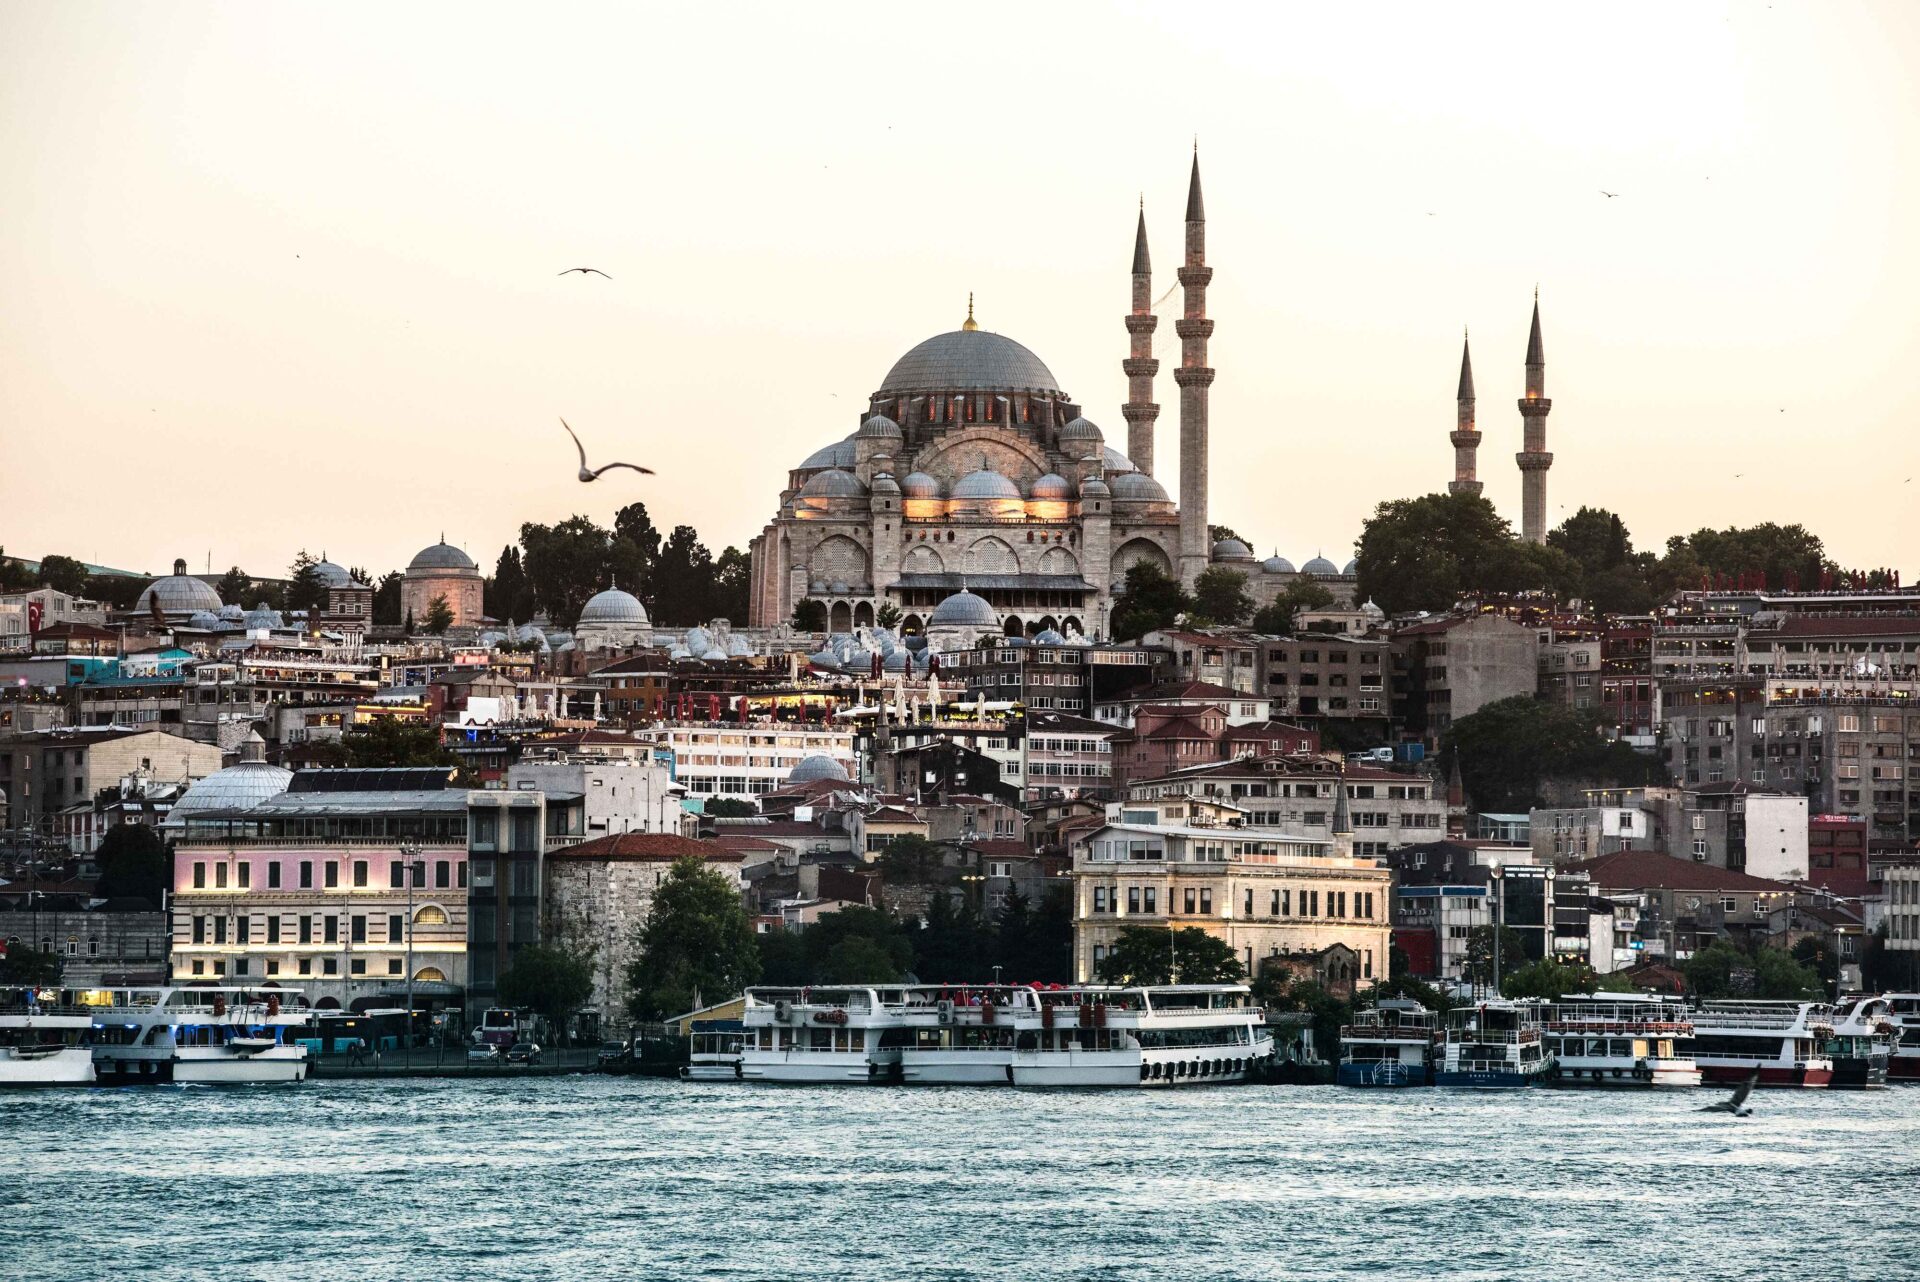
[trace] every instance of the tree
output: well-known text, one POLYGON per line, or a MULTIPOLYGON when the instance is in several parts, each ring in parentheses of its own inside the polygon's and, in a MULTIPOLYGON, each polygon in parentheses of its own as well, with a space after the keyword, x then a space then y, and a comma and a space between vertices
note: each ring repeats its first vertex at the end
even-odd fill
POLYGON ((1257 632, 1273 635, 1291 636, 1296 631, 1298 614, 1304 610, 1319 610, 1332 606, 1336 600, 1331 591, 1315 579, 1303 577, 1294 580, 1276 596, 1272 604, 1254 614, 1252 625, 1257 632))
POLYGON ((1062 885, 1049 885, 1037 903, 1030 904, 1022 895, 1010 895, 992 922, 992 962, 1002 966, 1004 977, 1017 982, 1069 982, 1072 977, 1072 944, 1073 934, 1071 889, 1062 885))
POLYGON ((1862 953, 1861 966, 1862 983, 1866 992, 1873 993, 1900 991, 1911 991, 1920 986, 1920 952, 1909 950, 1893 950, 1888 947, 1888 921, 1884 918, 1872 934, 1867 937, 1862 953))
POLYGON ((813 598, 802 598, 795 603, 792 615, 792 623, 795 629, 802 632, 824 632, 827 628, 827 607, 825 603, 813 598))
POLYGON ((1823 990, 1818 974, 1783 950, 1760 944, 1747 950, 1726 939, 1716 939, 1694 953, 1682 966, 1690 995, 1703 999, 1747 997, 1776 1000, 1803 1000, 1820 996, 1823 990))
POLYGON ((252 578, 236 565, 231 567, 221 578, 215 587, 224 605, 247 606, 251 604, 249 598, 253 584, 252 578))
POLYGON ((429 724, 404 721, 394 717, 379 717, 345 733, 336 744, 314 744, 314 758, 323 764, 364 768, 454 766, 458 764, 457 758, 442 745, 437 727, 429 724))
POLYGON ((655 622, 673 626, 701 623, 713 618, 715 567, 710 553, 691 526, 681 525, 675 527, 662 546, 653 570, 653 586, 655 597, 655 622))
POLYGON ((436 596, 431 600, 424 625, 427 632, 434 635, 442 635, 453 625, 454 615, 446 596, 442 594, 436 596))
POLYGON ((1603 509, 1582 506, 1576 513, 1546 535, 1547 546, 1568 553, 1588 575, 1625 565, 1634 554, 1631 537, 1619 516, 1603 509))
POLYGON ((1722 576, 1763 575, 1769 587, 1785 588, 1797 583, 1808 590, 1818 586, 1822 572, 1832 567, 1820 538, 1797 524, 1782 526, 1768 522, 1749 527, 1732 527, 1717 531, 1704 527, 1687 536, 1670 537, 1662 564, 1672 582, 1668 590, 1699 588, 1701 575, 1722 576))
POLYGON ((614 519, 610 571, 619 585, 643 599, 653 596, 652 572, 660 552, 661 537, 643 502, 634 502, 620 509, 614 519))
POLYGON ((111 828, 102 839, 95 855, 103 870, 94 892, 102 899, 125 898, 144 899, 157 907, 162 903, 170 881, 170 852, 167 844, 153 828, 141 824, 121 823, 111 828))
POLYGON ((556 1028, 564 1029, 573 1014, 587 1004, 593 992, 593 947, 578 948, 555 939, 545 943, 520 946, 512 955, 510 966, 498 978, 497 990, 501 1003, 510 1007, 530 1009, 556 1028))
POLYGON ((1172 627, 1181 614, 1191 608, 1192 603, 1181 584, 1152 561, 1135 561, 1126 571, 1122 594, 1113 603, 1110 626, 1114 640, 1135 640, 1148 632, 1172 627))
POLYGON ((1209 524, 1209 545, 1230 539, 1246 543, 1249 542, 1240 536, 1232 527, 1222 524, 1209 524))
POLYGON ((903 613, 899 606, 890 601, 882 603, 876 611, 875 620, 878 627, 884 630, 892 630, 898 627, 903 617, 903 613))
POLYGON ((95 574, 89 576, 85 582, 82 595, 86 598, 103 603, 113 609, 125 611, 132 610, 147 581, 139 577, 122 574, 95 574))
POLYGON ((42 951, 19 943, 9 948, 5 954, 0 956, 0 984, 54 984, 60 981, 62 963, 58 952, 42 951))
POLYGON ((867 937, 853 936, 841 940, 829 948, 818 970, 818 983, 896 983, 903 977, 901 971, 887 951, 878 941, 867 937))
POLYGON ((532 587, 535 603, 554 621, 576 620, 585 602, 607 584, 610 535, 587 517, 576 515, 552 527, 529 522, 521 526, 522 566, 532 587))
POLYGON ((892 838, 873 862, 888 883, 922 885, 935 881, 944 863, 944 850, 940 845, 914 834, 902 834, 892 838))
POLYGON ((282 608, 291 611, 317 611, 325 608, 327 597, 327 586, 316 569, 319 560, 302 548, 297 554, 289 570, 289 582, 284 592, 282 608))
POLYGON ((83 595, 88 576, 86 566, 79 560, 62 555, 50 554, 41 561, 38 576, 39 583, 60 592, 75 596, 83 595))
POLYGON ((417 625, 413 610, 409 607, 406 611, 404 626, 404 634, 410 637, 414 635, 417 629, 417 625))
POLYGON ((1253 611, 1255 603, 1245 590, 1248 575, 1225 566, 1209 566, 1196 579, 1192 607, 1196 620, 1217 625, 1235 625, 1245 622, 1253 611))
POLYGON ((376 625, 395 626, 403 624, 401 588, 404 576, 399 572, 389 572, 379 579, 373 598, 373 621, 376 625))
MULTIPOLYGON (((1495 955, 1494 926, 1484 925, 1473 928, 1468 934, 1466 954, 1467 979, 1476 984, 1491 985, 1494 981, 1495 955)), ((1523 937, 1510 927, 1501 926, 1499 936, 1499 964, 1502 975, 1527 966, 1529 962, 1523 937)))
POLYGON ((1665 769, 1658 759, 1635 752, 1628 744, 1603 738, 1592 715, 1523 695, 1490 703, 1472 714, 1451 723, 1443 735, 1440 754, 1444 773, 1457 759, 1465 790, 1478 810, 1500 812, 1525 811, 1541 803, 1541 784, 1548 779, 1585 779, 1606 786, 1636 786, 1665 782, 1665 769))
POLYGON ((1155 927, 1122 927, 1114 944, 1096 968, 1096 978, 1103 982, 1135 985, 1172 983, 1177 961, 1178 979, 1182 983, 1229 983, 1244 979, 1244 970, 1230 945, 1195 926, 1167 932, 1155 927))
POLYGON ((1825 939, 1816 935, 1808 935, 1797 941, 1790 950, 1790 956, 1817 976, 1824 992, 1831 992, 1839 975, 1839 960, 1828 947, 1825 939))
POLYGON ((725 875, 707 867, 702 859, 689 855, 676 860, 656 891, 646 919, 636 929, 637 954, 628 971, 633 1015, 642 1019, 663 1019, 695 1008, 695 1004, 727 1000, 756 980, 760 969, 754 934, 737 890, 725 875))
POLYGON ((506 545, 498 558, 493 576, 485 585, 483 610, 495 619, 524 622, 532 617, 536 609, 532 587, 524 569, 518 549, 512 545, 506 545))
POLYGON ((703 808, 703 813, 710 818, 747 818, 755 816, 760 812, 753 802, 742 799, 720 797, 707 800, 703 808))
POLYGON ((1381 503, 1363 528, 1357 555, 1358 595, 1373 600, 1390 614, 1414 610, 1443 611, 1473 592, 1506 593, 1543 589, 1566 594, 1579 589, 1580 566, 1567 553, 1517 540, 1509 524, 1482 495, 1464 494, 1436 494, 1381 503))
POLYGON ((34 587, 34 577, 18 559, 9 557, 5 554, 4 547, 0 547, 0 592, 12 593, 21 591, 34 587))
POLYGON ((729 545, 714 562, 711 594, 708 605, 708 618, 724 618, 743 625, 748 617, 751 580, 751 556, 729 545))
POLYGON ((1562 962, 1549 957, 1513 970, 1502 978, 1501 992, 1508 998, 1536 998, 1557 1002, 1568 993, 1593 993, 1597 987, 1597 978, 1591 967, 1582 961, 1562 962))
POLYGON ((927 912, 911 935, 914 971, 925 982, 978 982, 991 978, 991 943, 986 922, 969 902, 957 902, 944 888, 929 897, 927 912))

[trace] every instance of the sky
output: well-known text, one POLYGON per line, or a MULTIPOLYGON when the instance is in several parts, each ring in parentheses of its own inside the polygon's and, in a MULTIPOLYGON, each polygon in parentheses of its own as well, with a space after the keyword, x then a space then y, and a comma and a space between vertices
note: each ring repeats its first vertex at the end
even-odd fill
MULTIPOLYGON (((849 431, 894 358, 966 314, 1034 349, 1118 447, 1135 203, 1144 200, 1159 294, 1174 284, 1189 154, 1199 140, 1213 270, 1212 515, 1268 553, 1344 560, 1374 504, 1445 487, 1462 329, 1472 332, 1485 495, 1518 525, 1521 368, 1533 290, 1539 288, 1547 364, 1550 521, 1590 504, 1620 512, 1643 549, 1700 526, 1799 521, 1843 564, 1918 569, 1920 449, 1920 6, 1909 3, 1569 4, 382 5, 7 3, 0 21, 0 547, 140 570, 281 572, 301 548, 380 574, 444 535, 489 567, 521 526, 645 502, 659 527, 691 523, 714 550, 751 539, 773 514, 789 467, 849 431), (653 466, 580 486, 563 415, 599 461, 653 466)), ((1176 296, 1162 307, 1159 476, 1177 494, 1176 296)))

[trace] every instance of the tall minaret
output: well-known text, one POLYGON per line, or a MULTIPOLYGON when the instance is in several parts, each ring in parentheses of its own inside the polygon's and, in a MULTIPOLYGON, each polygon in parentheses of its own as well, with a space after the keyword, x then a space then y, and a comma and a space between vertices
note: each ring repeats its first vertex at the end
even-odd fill
POLYGON ((1522 538, 1532 543, 1544 544, 1546 535, 1546 475, 1554 456, 1545 450, 1545 427, 1551 404, 1544 390, 1544 357, 1536 288, 1530 335, 1525 362, 1525 395, 1518 403, 1524 422, 1523 450, 1516 456, 1523 483, 1522 538))
POLYGON ((1455 450, 1455 477, 1448 487, 1449 494, 1478 494, 1482 493, 1482 484, 1477 479, 1477 449, 1480 439, 1475 423, 1475 398, 1468 342, 1463 334, 1463 355, 1457 397, 1457 425, 1449 438, 1455 450))
POLYGON ((1137 228, 1132 268, 1132 289, 1131 310, 1125 322, 1130 336, 1130 352, 1122 367, 1129 380, 1128 402, 1122 408, 1128 427, 1128 456, 1140 472, 1152 475, 1154 459, 1154 435, 1159 406, 1152 401, 1154 379, 1160 364, 1152 355, 1152 337, 1157 326, 1157 318, 1152 312, 1150 263, 1142 202, 1137 228))
POLYGON ((1182 362, 1173 375, 1180 390, 1180 579, 1190 589, 1208 564, 1211 548, 1207 508, 1208 484, 1208 390, 1216 372, 1207 365, 1207 347, 1214 323, 1206 317, 1206 289, 1212 274, 1205 262, 1205 220, 1196 143, 1185 218, 1185 259, 1177 274, 1183 290, 1183 314, 1174 327, 1182 343, 1182 362))

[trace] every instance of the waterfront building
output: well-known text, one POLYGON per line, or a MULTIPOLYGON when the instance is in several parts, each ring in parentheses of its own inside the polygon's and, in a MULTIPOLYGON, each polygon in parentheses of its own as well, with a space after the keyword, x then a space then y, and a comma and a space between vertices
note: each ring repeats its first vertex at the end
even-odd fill
POLYGON ((1196 680, 1171 682, 1134 688, 1094 702, 1094 719, 1124 728, 1133 728, 1137 714, 1147 708, 1180 712, 1196 712, 1211 708, 1219 711, 1224 725, 1242 725, 1268 722, 1272 716, 1271 700, 1252 692, 1242 692, 1214 682, 1196 680))
POLYGON ((1030 800, 1068 800, 1085 795, 1105 797, 1112 787, 1112 740, 1120 733, 1109 724, 1055 712, 1035 711, 1028 713, 1024 742, 1026 754, 1026 797, 1030 800))
POLYGON ((77 805, 90 806, 98 792, 132 776, 183 783, 204 778, 222 769, 220 749, 162 729, 131 729, 106 726, 61 728, 10 733, 0 737, 0 789, 9 794, 15 826, 38 825, 44 818, 77 805))

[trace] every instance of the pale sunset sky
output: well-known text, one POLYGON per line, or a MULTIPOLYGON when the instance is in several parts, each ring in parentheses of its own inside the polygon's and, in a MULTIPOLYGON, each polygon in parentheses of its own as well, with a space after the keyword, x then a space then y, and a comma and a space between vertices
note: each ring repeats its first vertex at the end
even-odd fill
MULTIPOLYGON (((1540 286, 1547 365, 1550 521, 1589 503, 1622 513, 1641 548, 1704 525, 1801 521, 1846 565, 1919 568, 1920 433, 1920 3, 1563 4, 384 5, 8 3, 0 4, 0 546, 151 572, 186 560, 276 576, 301 547, 380 574, 444 533, 488 568, 520 526, 646 502, 661 528, 690 522, 714 550, 748 541, 773 513, 788 467, 849 431, 892 360, 924 337, 959 326, 971 289, 981 324, 1030 346, 1121 449, 1128 275, 1137 199, 1144 197, 1159 294, 1173 285, 1190 147, 1199 138, 1213 279, 1212 518, 1297 561, 1321 552, 1343 562, 1374 503, 1445 487, 1462 326, 1471 328, 1487 496, 1518 524, 1521 366, 1533 288, 1540 286), (563 414, 595 457, 656 467, 580 486, 563 414)), ((1176 296, 1161 308, 1160 477, 1177 494, 1176 296)))

